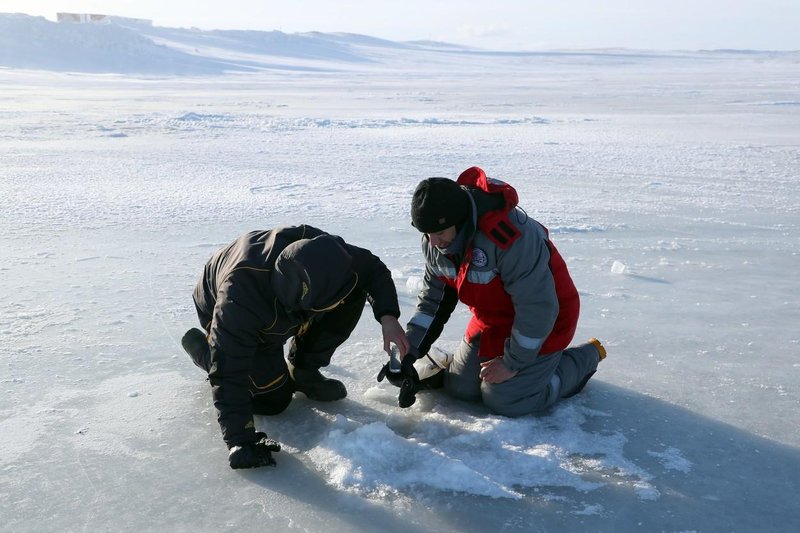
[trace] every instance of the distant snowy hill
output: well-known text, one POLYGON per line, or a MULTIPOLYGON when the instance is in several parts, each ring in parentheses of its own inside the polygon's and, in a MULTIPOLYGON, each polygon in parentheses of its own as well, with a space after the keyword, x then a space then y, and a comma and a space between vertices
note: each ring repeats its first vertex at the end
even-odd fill
POLYGON ((466 49, 452 44, 431 42, 400 43, 362 35, 340 33, 328 34, 313 32, 298 34, 288 34, 278 31, 203 30, 155 27, 128 22, 117 22, 109 24, 76 24, 51 22, 44 18, 18 14, 0 14, 0 67, 60 71, 135 74, 208 74, 278 69, 297 70, 335 70, 361 64, 379 63, 387 50, 410 50, 457 51, 466 49))
POLYGON ((42 17, 0 13, 0 68, 43 70, 63 72, 108 73, 132 75, 215 75, 267 71, 306 72, 330 72, 376 70, 395 72, 401 70, 421 70, 480 74, 530 61, 543 62, 553 61, 577 64, 622 64, 654 60, 695 58, 710 55, 738 58, 765 52, 732 50, 697 52, 635 51, 626 49, 504 52, 480 50, 452 44, 432 41, 395 42, 366 35, 312 32, 289 34, 278 31, 213 30, 155 27, 125 19, 106 24, 77 24, 52 22, 42 17))
POLYGON ((2 14, 0 18, 0 67, 63 71, 133 73, 210 73, 221 71, 223 67, 208 59, 191 55, 176 49, 160 45, 134 28, 128 28, 117 25, 63 24, 54 23, 43 18, 17 14, 2 14))

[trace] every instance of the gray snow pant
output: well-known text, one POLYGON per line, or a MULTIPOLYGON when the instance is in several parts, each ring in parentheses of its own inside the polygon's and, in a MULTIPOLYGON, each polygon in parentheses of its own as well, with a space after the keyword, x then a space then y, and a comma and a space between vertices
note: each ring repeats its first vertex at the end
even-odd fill
POLYGON ((482 400, 485 405, 495 413, 510 417, 517 417, 541 411, 554 404, 560 399, 571 396, 579 392, 597 368, 599 361, 598 349, 590 342, 550 354, 539 356, 527 366, 523 368, 513 377, 503 383, 493 384, 484 382, 479 378, 480 362, 487 360, 478 357, 479 338, 475 338, 471 344, 464 338, 461 343, 444 377, 445 392, 458 399, 472 401, 482 400))

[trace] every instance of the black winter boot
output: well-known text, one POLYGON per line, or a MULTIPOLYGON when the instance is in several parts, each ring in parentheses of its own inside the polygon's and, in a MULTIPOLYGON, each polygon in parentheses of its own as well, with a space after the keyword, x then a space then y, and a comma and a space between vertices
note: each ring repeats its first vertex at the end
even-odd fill
POLYGON ((182 346, 189 355, 196 366, 208 373, 210 369, 210 360, 211 356, 206 333, 196 328, 192 328, 185 333, 181 341, 182 346))
POLYGON ((289 369, 297 391, 304 393, 310 399, 316 401, 334 401, 346 398, 347 392, 345 385, 340 381, 323 376, 318 369, 305 369, 295 367, 289 363, 289 369))

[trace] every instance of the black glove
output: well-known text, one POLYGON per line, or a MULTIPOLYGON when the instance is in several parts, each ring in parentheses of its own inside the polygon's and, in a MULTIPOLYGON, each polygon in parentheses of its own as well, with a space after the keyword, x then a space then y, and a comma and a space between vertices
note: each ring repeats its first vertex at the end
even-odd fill
POLYGON ((229 453, 229 464, 232 469, 252 468, 266 466, 276 466, 276 463, 272 456, 272 452, 280 451, 281 447, 275 440, 268 438, 266 434, 259 431, 256 435, 256 441, 231 447, 229 453))
POLYGON ((421 389, 419 377, 417 372, 413 365, 416 359, 407 355, 402 361, 401 370, 401 374, 403 377, 398 398, 398 403, 401 408, 407 408, 414 404, 416 400, 416 393, 421 389))
MULTIPOLYGON (((390 360, 381 369, 377 377, 377 382, 382 382, 385 377, 391 384, 397 387, 401 387, 405 378, 402 368, 402 362, 400 361, 399 354, 394 346, 390 355, 390 360)), ((417 351, 412 347, 402 361, 409 361, 413 366, 413 362, 420 358, 417 351)))
POLYGON ((377 377, 379 383, 386 377, 391 384, 400 388, 400 392, 398 398, 398 403, 401 408, 407 408, 414 404, 416 400, 416 393, 425 387, 421 386, 418 374, 413 365, 419 357, 418 352, 412 348, 405 356, 402 360, 399 371, 392 371, 393 361, 391 360, 383 366, 377 377))
POLYGON ((384 364, 377 377, 377 382, 382 382, 385 377, 391 384, 397 387, 401 387, 404 379, 402 373, 403 372, 395 372, 391 370, 391 362, 384 364))

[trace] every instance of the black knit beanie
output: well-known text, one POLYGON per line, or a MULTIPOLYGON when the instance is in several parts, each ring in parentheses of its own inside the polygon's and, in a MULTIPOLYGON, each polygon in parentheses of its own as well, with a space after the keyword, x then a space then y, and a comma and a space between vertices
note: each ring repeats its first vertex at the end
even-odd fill
POLYGON ((435 233, 443 230, 451 226, 460 226, 466 219, 470 212, 470 200, 467 192, 454 181, 446 178, 432 177, 421 181, 413 194, 411 210, 412 225, 422 233, 435 233))

